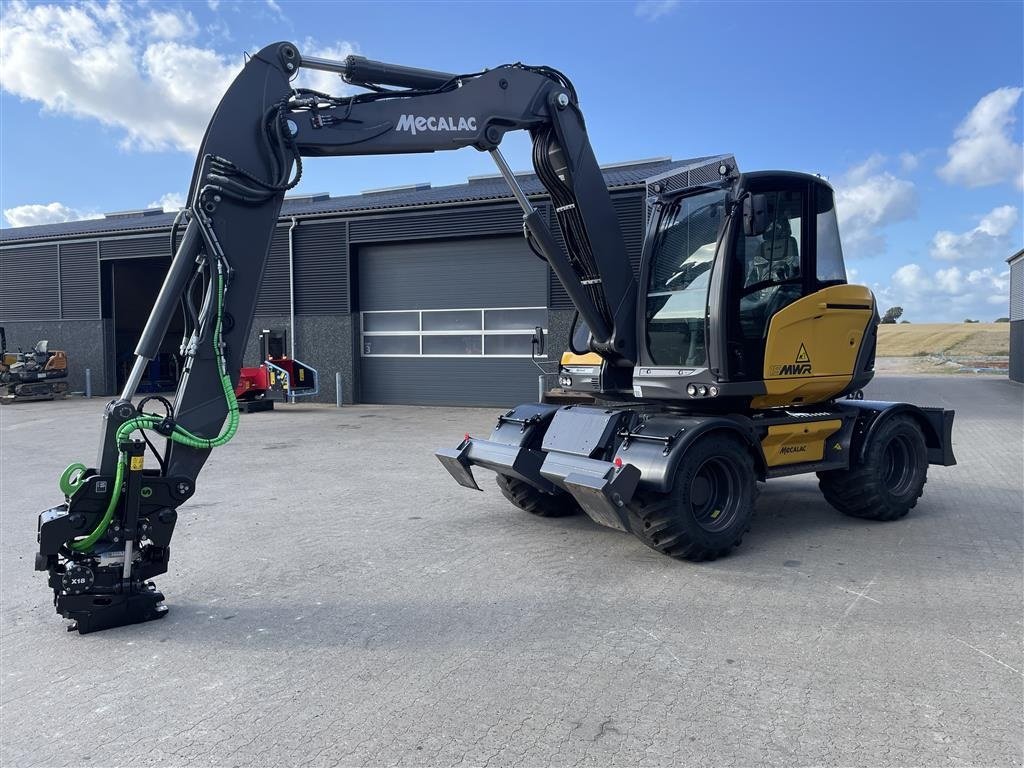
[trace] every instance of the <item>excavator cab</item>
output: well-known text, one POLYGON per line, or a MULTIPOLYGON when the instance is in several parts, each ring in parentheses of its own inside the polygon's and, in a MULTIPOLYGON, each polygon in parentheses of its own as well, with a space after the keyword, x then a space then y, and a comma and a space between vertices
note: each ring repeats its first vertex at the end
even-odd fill
POLYGON ((651 221, 639 279, 645 296, 638 302, 639 348, 633 379, 634 398, 695 402, 701 410, 746 410, 826 401, 862 388, 872 378, 877 314, 871 290, 847 284, 831 186, 818 176, 789 172, 759 172, 735 175, 716 184, 684 189, 658 198, 651 221))

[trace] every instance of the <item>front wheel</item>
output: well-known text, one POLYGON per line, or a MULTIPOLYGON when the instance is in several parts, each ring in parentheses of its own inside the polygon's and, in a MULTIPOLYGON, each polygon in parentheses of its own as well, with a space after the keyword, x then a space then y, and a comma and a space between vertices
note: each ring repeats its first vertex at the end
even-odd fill
POLYGON ((533 486, 515 478, 498 473, 495 478, 502 495, 514 505, 523 510, 538 517, 560 517, 573 515, 580 511, 579 507, 571 496, 564 492, 553 494, 544 493, 533 486))
POLYGON ((740 440, 727 435, 711 435, 699 440, 685 452, 676 471, 672 489, 668 494, 642 493, 626 508, 631 531, 646 545, 673 558, 695 561, 711 560, 724 555, 740 544, 743 536, 749 530, 756 496, 756 478, 752 456, 740 440))
POLYGON ((927 480, 928 455, 924 435, 918 422, 912 416, 898 415, 886 420, 872 437, 864 452, 864 460, 846 470, 836 470, 818 473, 820 489, 828 503, 846 515, 872 520, 889 521, 904 517, 915 506, 927 480))

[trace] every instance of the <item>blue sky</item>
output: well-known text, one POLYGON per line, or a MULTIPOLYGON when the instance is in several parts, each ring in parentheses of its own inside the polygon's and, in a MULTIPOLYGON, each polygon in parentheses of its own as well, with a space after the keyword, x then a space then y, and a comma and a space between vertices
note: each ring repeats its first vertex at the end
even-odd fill
MULTIPOLYGON (((518 60, 564 70, 576 83, 596 151, 601 162, 670 155, 676 158, 731 151, 744 169, 784 168, 822 173, 836 185, 851 277, 873 287, 883 308, 900 303, 912 322, 1006 315, 1006 257, 1022 246, 1022 107, 1024 3, 692 3, 667 1, 613 3, 351 3, 213 0, 200 2, 84 3, 3 3, 0 115, 0 202, 6 226, 63 220, 162 203, 173 208, 188 186, 196 143, 224 85, 241 64, 242 53, 278 39, 294 40, 305 52, 338 57, 352 51, 374 58, 458 73, 518 60)), ((494 172, 488 157, 468 150, 431 156, 312 160, 307 165, 301 190, 339 194, 412 182, 459 183, 468 175, 494 172)), ((509 138, 503 150, 516 168, 529 168, 528 145, 522 138, 509 138)), ((341 92, 341 81, 319 74, 316 86, 341 92)))

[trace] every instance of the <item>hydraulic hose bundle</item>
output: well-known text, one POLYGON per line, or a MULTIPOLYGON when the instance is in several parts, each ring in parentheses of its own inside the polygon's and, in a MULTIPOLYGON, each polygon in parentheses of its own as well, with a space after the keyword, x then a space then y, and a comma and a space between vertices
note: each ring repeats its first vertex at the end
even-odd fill
POLYGON ((533 142, 533 163, 539 179, 545 188, 549 191, 559 225, 565 241, 567 253, 581 282, 610 329, 614 323, 601 286, 600 272, 594 260, 591 246, 582 217, 576 205, 576 199, 567 181, 559 172, 567 173, 561 160, 562 152, 552 127, 548 126, 534 133, 533 142), (556 168, 556 161, 562 168, 556 168))
MULTIPOLYGON (((170 441, 198 450, 211 449, 225 444, 236 434, 239 420, 239 409, 224 358, 221 336, 223 320, 223 307, 226 288, 222 263, 218 260, 216 285, 217 299, 216 318, 213 336, 214 349, 217 356, 220 378, 228 408, 228 418, 219 435, 213 438, 206 438, 196 435, 178 424, 166 430, 162 427, 168 424, 168 419, 155 414, 142 414, 122 424, 116 433, 118 445, 122 445, 134 432, 144 430, 153 430, 165 435, 170 441)), ((112 520, 123 491, 127 454, 122 449, 119 454, 111 497, 105 512, 97 526, 90 534, 69 544, 74 551, 81 553, 89 551, 106 532, 112 520)), ((82 474, 72 472, 83 465, 71 465, 61 479, 61 490, 71 497, 82 485, 82 474)))

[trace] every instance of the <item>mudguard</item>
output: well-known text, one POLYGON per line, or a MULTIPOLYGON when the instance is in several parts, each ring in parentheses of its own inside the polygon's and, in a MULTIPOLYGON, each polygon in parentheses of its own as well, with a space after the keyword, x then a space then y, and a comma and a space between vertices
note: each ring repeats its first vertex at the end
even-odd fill
POLYGON ((720 416, 656 416, 640 423, 636 430, 626 433, 614 456, 614 461, 635 466, 640 472, 639 489, 666 493, 671 490, 676 470, 681 459, 688 447, 698 438, 711 432, 721 431, 736 435, 750 447, 755 457, 755 467, 761 480, 765 479, 766 467, 752 423, 744 417, 720 416))
POLYGON ((952 447, 952 427, 956 411, 935 407, 922 407, 907 403, 860 400, 844 400, 841 405, 861 410, 860 419, 868 425, 866 430, 858 430, 861 434, 854 445, 855 455, 861 460, 864 456, 864 451, 879 428, 887 419, 899 414, 908 414, 917 420, 924 434, 928 451, 929 464, 944 466, 953 466, 957 464, 952 447))

